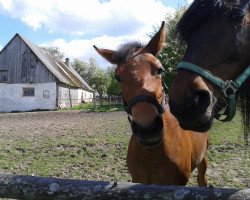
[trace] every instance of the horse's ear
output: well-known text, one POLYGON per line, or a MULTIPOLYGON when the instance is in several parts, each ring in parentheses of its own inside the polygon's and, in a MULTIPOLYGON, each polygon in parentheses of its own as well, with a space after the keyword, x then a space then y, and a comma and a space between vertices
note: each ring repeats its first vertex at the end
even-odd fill
POLYGON ((112 59, 114 52, 115 54, 115 51, 107 49, 105 49, 97 48, 94 44, 93 46, 98 53, 108 61, 113 64, 116 64, 113 59, 113 57, 112 59))
POLYGON ((144 49, 145 50, 156 56, 159 52, 160 53, 163 48, 165 44, 166 32, 166 26, 164 21, 163 21, 161 26, 159 30, 152 38, 149 42, 144 49))

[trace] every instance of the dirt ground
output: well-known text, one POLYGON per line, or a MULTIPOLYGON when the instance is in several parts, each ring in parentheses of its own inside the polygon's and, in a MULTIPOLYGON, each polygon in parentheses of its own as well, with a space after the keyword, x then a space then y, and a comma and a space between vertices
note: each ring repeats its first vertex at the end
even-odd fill
MULTIPOLYGON (((0 173, 32 174, 37 175, 52 176, 56 176, 68 178, 80 178, 94 180, 104 180, 117 179, 120 181, 130 181, 130 176, 126 169, 125 159, 127 146, 131 132, 125 112, 97 113, 88 113, 81 111, 53 111, 49 112, 40 112, 18 113, 0 114, 0 146, 0 173), (43 146, 50 148, 45 145, 38 145, 39 141, 45 141, 49 140, 51 145, 57 144, 54 149, 44 151, 44 156, 57 158, 61 156, 69 156, 61 154, 69 152, 70 157, 66 164, 60 172, 36 172, 36 169, 30 169, 31 167, 36 168, 39 164, 34 167, 29 159, 39 159, 35 156, 28 153, 24 146, 15 147, 23 142, 30 151, 39 149, 43 153, 43 146), (76 159, 77 155, 82 151, 77 143, 80 137, 82 141, 86 138, 85 144, 85 148, 89 148, 88 155, 100 155, 101 161, 94 159, 95 163, 90 163, 83 161, 79 164, 76 159), (8 161, 8 155, 18 157, 20 155, 27 157, 25 161, 15 160, 8 161), (100 141, 92 137, 91 142, 86 140, 94 135, 99 136, 100 141), (102 168, 101 174, 94 171, 95 165, 98 166, 98 171, 102 168), (114 135, 114 138, 104 137, 104 134, 114 135), (109 147, 115 155, 110 155, 109 147), (55 152, 57 150, 62 151, 57 155, 55 152), (118 165, 117 170, 111 165, 118 165), (12 148, 16 149, 13 155, 12 154, 12 148), (19 164, 11 165, 14 161, 19 164), (119 131, 120 136, 115 137, 119 131), (118 142, 120 137, 123 142, 118 142), (109 145, 109 141, 115 144, 109 145), (102 144, 97 144, 102 140, 102 144), (88 163, 89 167, 84 166, 88 163), (72 150, 77 153, 71 153, 72 150), (56 143, 60 140, 60 144, 56 143), (54 152, 52 156, 50 152, 54 152), (64 138, 63 143, 61 138, 64 138), (78 175, 81 173, 85 175, 78 175), (106 172, 111 174, 105 174, 106 172)), ((232 145, 213 146, 209 147, 211 152, 208 170, 207 172, 209 183, 218 187, 234 187, 243 188, 250 187, 249 167, 249 158, 242 145, 232 145), (220 155, 224 156, 220 160, 220 155), (222 153, 227 152, 227 154, 222 153)), ((195 179, 191 178, 191 185, 195 185, 195 179)), ((64 159, 68 157, 61 157, 64 159)))

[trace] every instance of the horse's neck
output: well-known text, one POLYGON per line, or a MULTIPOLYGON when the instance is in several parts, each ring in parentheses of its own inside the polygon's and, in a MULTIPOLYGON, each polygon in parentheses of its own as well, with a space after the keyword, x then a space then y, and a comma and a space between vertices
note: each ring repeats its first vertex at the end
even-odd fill
POLYGON ((136 153, 142 160, 157 161, 159 162, 160 161, 165 158, 163 143, 161 143, 152 147, 146 147, 140 144, 139 143, 136 137, 133 133, 131 140, 131 145, 136 149, 134 149, 136 153))
POLYGON ((177 134, 178 131, 179 133, 181 129, 180 128, 179 123, 175 117, 170 113, 169 105, 167 103, 165 111, 162 116, 163 118, 163 134, 177 134))

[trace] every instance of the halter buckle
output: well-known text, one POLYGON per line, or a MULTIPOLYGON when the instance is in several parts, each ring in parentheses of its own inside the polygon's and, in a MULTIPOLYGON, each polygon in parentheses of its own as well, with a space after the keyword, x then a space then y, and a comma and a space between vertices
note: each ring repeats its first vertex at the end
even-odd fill
POLYGON ((231 95, 235 95, 239 87, 238 87, 237 83, 232 80, 226 80, 224 83, 224 85, 222 91, 224 93, 225 97, 227 97, 231 95))

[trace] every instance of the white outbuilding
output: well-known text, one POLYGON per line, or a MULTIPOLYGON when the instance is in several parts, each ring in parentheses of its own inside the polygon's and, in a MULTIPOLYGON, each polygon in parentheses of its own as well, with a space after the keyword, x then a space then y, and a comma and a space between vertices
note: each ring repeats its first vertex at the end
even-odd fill
POLYGON ((65 62, 56 58, 18 34, 16 34, 0 52, 0 112, 18 112, 38 110, 55 110, 60 107, 68 107, 87 102, 92 101, 93 97, 93 90, 82 78, 69 64, 68 59, 65 62))

